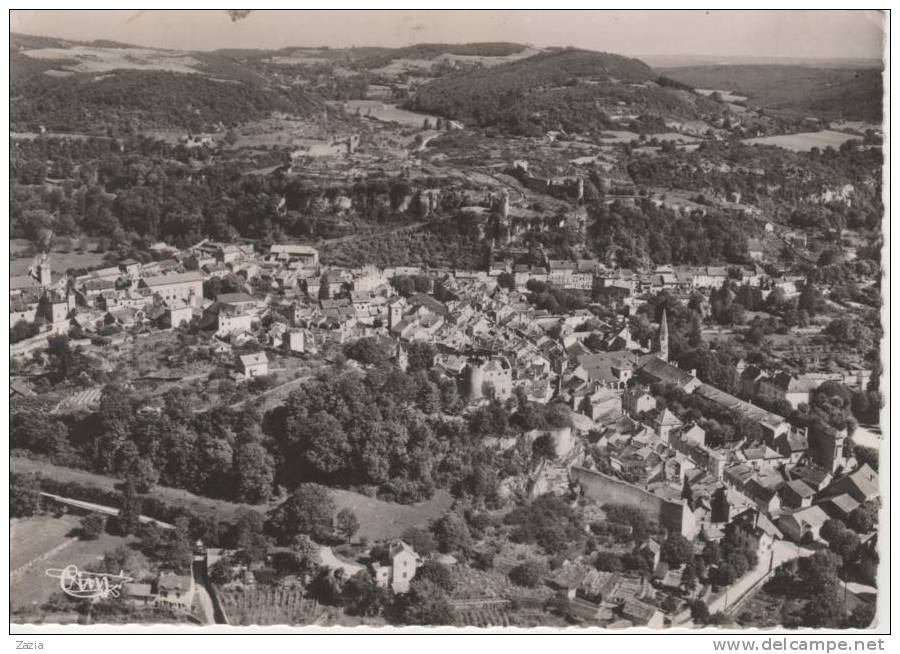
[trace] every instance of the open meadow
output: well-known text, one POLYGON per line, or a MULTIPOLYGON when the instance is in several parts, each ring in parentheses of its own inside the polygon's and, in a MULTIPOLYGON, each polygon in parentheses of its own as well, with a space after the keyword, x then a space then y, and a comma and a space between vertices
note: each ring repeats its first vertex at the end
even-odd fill
POLYGON ((827 147, 838 148, 845 142, 859 137, 855 135, 831 130, 823 130, 818 132, 809 132, 761 137, 747 139, 743 142, 752 145, 772 145, 796 152, 808 152, 815 147, 822 149, 827 147))
POLYGON ((371 541, 399 538, 409 527, 427 527, 430 522, 437 519, 449 510, 453 502, 451 495, 443 490, 437 491, 431 499, 412 505, 407 505, 384 501, 357 493, 339 489, 331 489, 338 510, 348 508, 354 511, 360 523, 356 538, 366 537, 371 541))
POLYGON ((74 535, 80 524, 80 519, 72 514, 59 517, 39 516, 11 520, 11 575, 10 584, 12 608, 34 608, 47 601, 59 588, 59 581, 44 574, 47 569, 75 565, 82 570, 99 561, 105 553, 135 540, 103 533, 96 541, 80 541, 74 535))

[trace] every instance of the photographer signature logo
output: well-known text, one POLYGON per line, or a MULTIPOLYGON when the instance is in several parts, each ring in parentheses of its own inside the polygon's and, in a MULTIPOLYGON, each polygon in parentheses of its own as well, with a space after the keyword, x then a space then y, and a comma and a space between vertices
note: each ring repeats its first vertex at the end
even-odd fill
POLYGON ((132 578, 125 576, 121 570, 118 575, 103 573, 96 573, 79 570, 76 565, 69 565, 61 569, 46 569, 45 574, 50 577, 58 579, 61 590, 66 594, 72 597, 82 599, 105 599, 118 597, 124 584, 132 581, 132 578))

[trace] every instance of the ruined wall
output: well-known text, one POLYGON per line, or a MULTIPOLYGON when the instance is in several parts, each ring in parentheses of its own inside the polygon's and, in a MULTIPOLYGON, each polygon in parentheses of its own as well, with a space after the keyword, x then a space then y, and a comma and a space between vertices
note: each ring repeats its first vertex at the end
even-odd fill
POLYGON ((592 470, 574 466, 570 470, 570 477, 582 487, 586 496, 602 504, 623 504, 637 508, 647 513, 668 529, 682 533, 687 526, 689 532, 691 520, 683 521, 683 508, 681 504, 668 501, 629 483, 592 470))

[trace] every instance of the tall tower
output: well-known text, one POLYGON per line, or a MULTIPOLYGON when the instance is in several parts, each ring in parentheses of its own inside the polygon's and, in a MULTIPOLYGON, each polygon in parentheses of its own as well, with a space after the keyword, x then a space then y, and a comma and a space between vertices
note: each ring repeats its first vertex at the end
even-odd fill
POLYGON ((509 196, 508 191, 504 188, 501 192, 499 203, 499 209, 501 221, 501 226, 505 233, 505 240, 506 244, 510 244, 512 233, 509 215, 509 196))
POLYGON ((394 361, 398 368, 405 372, 408 370, 408 355, 401 341, 398 338, 394 361))
POLYGON ((659 347, 657 356, 662 360, 668 362, 669 358, 669 343, 666 311, 664 307, 661 318, 658 337, 659 343, 659 347))
POLYGON ((403 311, 405 304, 402 297, 393 298, 389 303, 388 310, 388 329, 391 330, 402 321, 403 315, 403 311))
POLYGON ((51 267, 49 254, 46 251, 35 257, 30 272, 44 289, 52 285, 51 267))

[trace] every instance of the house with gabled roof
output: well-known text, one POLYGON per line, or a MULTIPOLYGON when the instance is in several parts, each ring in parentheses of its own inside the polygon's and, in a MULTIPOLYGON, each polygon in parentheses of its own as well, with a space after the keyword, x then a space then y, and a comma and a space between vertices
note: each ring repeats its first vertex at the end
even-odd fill
POLYGON ((241 355, 238 359, 238 371, 244 375, 245 379, 251 379, 257 377, 268 375, 268 359, 265 352, 256 352, 256 353, 241 355))
POLYGON ((820 530, 829 517, 818 504, 791 512, 782 513, 776 521, 778 528, 791 540, 798 543, 820 539, 820 530))
POLYGON ((667 408, 664 408, 653 422, 657 435, 667 443, 670 443, 683 424, 674 413, 667 408))
POLYGON ((867 464, 863 464, 860 468, 847 475, 835 480, 826 489, 824 495, 829 496, 835 496, 846 493, 859 502, 871 501, 878 497, 880 493, 878 473, 867 464))
POLYGON ((797 479, 786 482, 781 489, 780 493, 782 500, 782 505, 791 509, 798 509, 810 506, 815 495, 816 491, 802 480, 797 479))
POLYGON ((372 563, 372 570, 376 584, 383 587, 389 587, 396 593, 404 593, 408 591, 410 582, 414 577, 419 564, 419 556, 411 546, 401 540, 395 540, 389 544, 382 558, 372 563))
POLYGON ((842 494, 830 497, 821 502, 820 505, 826 512, 840 520, 846 521, 853 510, 859 507, 862 504, 848 493, 842 493, 842 494))

